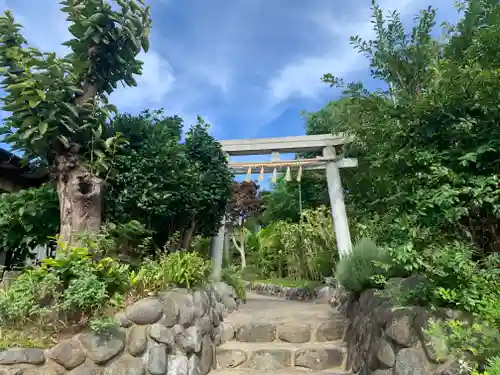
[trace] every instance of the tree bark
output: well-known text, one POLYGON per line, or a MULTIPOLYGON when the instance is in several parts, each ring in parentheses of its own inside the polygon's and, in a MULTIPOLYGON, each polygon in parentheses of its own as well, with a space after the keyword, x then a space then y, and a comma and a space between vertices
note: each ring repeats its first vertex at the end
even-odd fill
POLYGON ((104 181, 98 177, 92 174, 88 167, 79 159, 78 155, 69 152, 57 155, 55 159, 55 168, 57 175, 57 189, 60 205, 60 240, 72 245, 78 245, 80 239, 78 235, 98 232, 100 230, 102 218, 102 206, 104 186, 104 181))
POLYGON ((181 240, 182 245, 181 246, 182 250, 186 251, 189 249, 193 235, 194 232, 196 227, 196 221, 195 217, 192 217, 190 224, 190 225, 185 231, 183 234, 182 241, 181 240))
POLYGON ((240 233, 240 244, 239 246, 234 235, 234 232, 232 237, 233 243, 236 248, 240 254, 241 260, 241 267, 243 271, 246 267, 245 245, 245 236, 244 231, 242 226, 240 233))

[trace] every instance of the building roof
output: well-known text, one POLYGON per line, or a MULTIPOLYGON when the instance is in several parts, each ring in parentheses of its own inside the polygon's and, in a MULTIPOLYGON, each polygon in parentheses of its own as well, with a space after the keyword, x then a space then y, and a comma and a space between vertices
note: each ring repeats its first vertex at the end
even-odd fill
POLYGON ((32 180, 41 183, 47 179, 49 174, 46 168, 42 168, 29 164, 24 163, 22 158, 14 154, 7 150, 0 148, 0 173, 5 176, 16 178, 20 178, 24 180, 32 180))

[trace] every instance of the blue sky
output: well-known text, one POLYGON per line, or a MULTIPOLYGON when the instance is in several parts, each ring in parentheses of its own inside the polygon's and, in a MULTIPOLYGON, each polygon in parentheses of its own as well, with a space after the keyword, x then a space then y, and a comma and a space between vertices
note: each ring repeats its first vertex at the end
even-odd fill
MULTIPOLYGON (((241 0, 237 1, 221 0, 146 0, 152 5, 151 52, 141 57, 144 62, 144 75, 138 78, 139 87, 119 90, 110 97, 120 110, 134 113, 147 108, 165 108, 167 114, 178 114, 191 124, 199 114, 212 124, 212 134, 219 139, 297 135, 303 134, 303 119, 299 116, 302 110, 316 110, 338 96, 338 92, 321 83, 320 78, 326 72, 352 80, 362 80, 375 89, 377 83, 369 80, 365 59, 354 51, 348 41, 349 36, 357 34, 370 39, 372 31, 370 20, 370 0, 241 0)), ((68 39, 67 26, 57 0, 0 0, 0 10, 10 8, 25 27, 25 35, 29 42, 43 50, 65 53, 60 43, 68 39)), ((408 24, 419 10, 431 4, 439 9, 439 20, 455 20, 457 15, 450 0, 381 0, 380 5, 387 10, 397 9, 408 24)))

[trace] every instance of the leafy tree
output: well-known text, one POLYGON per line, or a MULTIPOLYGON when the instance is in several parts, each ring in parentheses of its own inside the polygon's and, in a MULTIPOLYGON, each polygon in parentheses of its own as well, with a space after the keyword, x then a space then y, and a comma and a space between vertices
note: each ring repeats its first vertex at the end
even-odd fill
POLYGON ((57 233, 59 222, 59 205, 56 191, 51 184, 46 184, 39 188, 34 188, 22 190, 17 192, 0 194, 0 253, 5 256, 4 266, 8 267, 15 266, 22 264, 36 246, 47 244, 48 238, 57 233))
POLYGON ((186 136, 185 146, 188 159, 194 167, 193 173, 196 178, 196 183, 191 186, 194 196, 194 200, 197 204, 197 209, 192 212, 191 221, 193 227, 198 228, 198 232, 204 236, 214 235, 219 228, 221 220, 225 213, 227 202, 231 193, 231 183, 234 177, 231 171, 228 167, 228 163, 221 146, 208 132, 209 126, 198 116, 198 123, 191 127, 186 136))
POLYGON ((194 234, 211 235, 216 232, 224 211, 232 178, 220 146, 207 132, 208 126, 200 120, 187 134, 185 143, 181 143, 183 120, 177 116, 167 117, 160 111, 145 111, 137 116, 125 114, 116 117, 109 129, 111 135, 119 131, 128 142, 117 154, 113 167, 116 172, 116 176, 106 192, 105 205, 105 220, 117 223, 124 223, 133 220, 138 220, 155 233, 154 238, 156 245, 162 247, 173 233, 180 232, 181 240, 178 246, 187 248, 194 234))
POLYGON ((325 205, 329 206, 329 199, 324 172, 304 171, 300 183, 296 181, 285 181, 284 178, 280 178, 271 192, 262 194, 263 206, 263 212, 260 219, 262 223, 266 225, 272 222, 283 221, 298 223, 300 220, 300 210, 301 204, 303 210, 316 208, 325 205), (299 199, 299 188, 301 193, 299 199))
POLYGON ((331 85, 344 87, 344 104, 333 103, 310 120, 332 124, 332 132, 342 131, 355 136, 355 141, 348 153, 356 153, 360 167, 345 183, 349 190, 348 200, 367 221, 379 221, 377 236, 388 240, 387 233, 397 234, 391 241, 435 242, 436 238, 459 236, 472 241, 485 252, 500 251, 500 193, 497 187, 500 161, 500 136, 498 103, 499 81, 498 60, 493 46, 499 42, 500 6, 494 1, 470 1, 463 4, 466 10, 464 18, 455 26, 449 28, 444 44, 432 38, 436 10, 430 8, 421 12, 411 32, 406 34, 398 13, 392 13, 385 19, 378 5, 374 4, 373 20, 376 40, 365 41, 357 37, 351 39, 355 47, 369 59, 373 77, 384 80, 388 85, 388 89, 371 92, 358 83, 347 83, 328 74, 324 76, 324 81, 331 85), (332 112, 331 108, 338 108, 348 102, 348 109, 332 112), (317 120, 323 116, 331 118, 317 120))
POLYGON ((111 94, 120 82, 128 86, 136 86, 134 75, 141 74, 142 62, 136 59, 141 50, 148 51, 148 36, 151 23, 148 6, 141 0, 117 0, 118 10, 105 0, 63 0, 61 11, 67 14, 69 29, 73 38, 64 43, 71 51, 62 58, 52 53, 42 52, 28 44, 21 32, 21 25, 16 23, 12 13, 8 10, 0 18, 0 64, 3 77, 2 88, 6 93, 2 100, 2 109, 11 113, 4 121, 3 132, 6 136, 4 142, 10 143, 15 150, 22 150, 28 159, 40 159, 49 166, 56 180, 60 206, 60 236, 68 242, 74 241, 73 233, 99 230, 101 223, 101 207, 105 181, 109 168, 109 160, 121 143, 117 136, 106 139, 102 137, 106 121, 116 109, 108 100, 107 95, 111 94))
POLYGON ((244 225, 247 219, 256 215, 261 209, 261 202, 258 184, 255 181, 233 182, 232 187, 232 193, 227 206, 227 229, 232 232, 232 239, 234 245, 240 254, 241 258, 241 265, 242 269, 246 268, 245 245, 245 229, 244 225), (237 229, 239 232, 239 239, 240 243, 237 242, 235 234, 237 229))
MULTIPOLYGON (((132 251, 135 258, 145 253, 139 248, 145 237, 152 235, 156 247, 162 247, 178 231, 182 240, 176 246, 188 246, 193 235, 209 236, 215 233, 224 212, 232 179, 225 159, 216 157, 221 151, 220 145, 207 132, 207 126, 200 124, 193 127, 185 143, 181 143, 183 120, 177 116, 167 117, 160 111, 145 111, 139 115, 119 114, 106 128, 105 137, 111 137, 117 133, 122 133, 121 137, 127 141, 116 153, 111 164, 113 175, 105 192, 103 216, 106 223, 98 237, 105 240, 115 251, 119 249, 123 256, 132 251), (201 150, 204 146, 206 151, 197 153, 191 150, 201 150), (192 218, 196 224, 192 230, 192 218)), ((47 184, 41 188, 24 190, 16 193, 0 195, 0 251, 8 251, 8 257, 22 262, 27 254, 36 246, 46 244, 49 237, 57 233, 59 222, 59 207, 55 184, 47 184)))

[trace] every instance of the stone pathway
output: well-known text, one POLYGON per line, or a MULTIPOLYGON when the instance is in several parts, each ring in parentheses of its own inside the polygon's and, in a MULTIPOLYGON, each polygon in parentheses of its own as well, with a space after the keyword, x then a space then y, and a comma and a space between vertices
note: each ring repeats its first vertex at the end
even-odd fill
POLYGON ((342 339, 346 323, 344 317, 333 312, 327 304, 315 304, 311 302, 304 302, 285 300, 279 298, 263 296, 247 292, 247 304, 242 304, 239 309, 224 319, 224 331, 225 343, 217 348, 217 369, 211 372, 215 375, 257 375, 267 372, 278 375, 315 374, 342 375, 346 356, 342 339))

